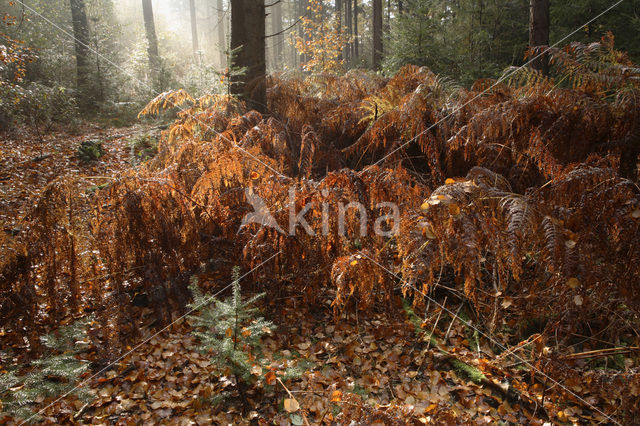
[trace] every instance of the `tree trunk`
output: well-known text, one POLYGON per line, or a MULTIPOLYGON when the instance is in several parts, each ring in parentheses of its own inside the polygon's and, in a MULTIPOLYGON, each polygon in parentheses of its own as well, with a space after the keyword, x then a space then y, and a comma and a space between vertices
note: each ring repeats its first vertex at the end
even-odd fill
MULTIPOLYGON (((619 172, 621 176, 634 181, 638 178, 638 162, 640 154, 640 113, 636 113, 634 123, 635 123, 627 137, 624 138, 621 144, 621 154, 619 166, 619 172)), ((629 106, 636 111, 640 111, 639 108, 638 101, 629 106)))
POLYGON ((391 8, 392 8, 391 4, 391 0, 387 0, 386 17, 385 25, 384 27, 384 31, 388 34, 390 33, 391 23, 391 8))
POLYGON ((146 34, 148 45, 148 55, 149 65, 154 86, 156 85, 160 66, 157 37, 155 27, 153 11, 151 0, 142 0, 144 21, 146 34))
POLYGON ((219 48, 219 58, 221 70, 227 67, 227 59, 226 54, 227 47, 225 29, 225 15, 224 11, 223 0, 217 0, 217 36, 219 48))
POLYGON ((352 55, 353 42, 352 35, 353 37, 352 26, 352 4, 351 0, 346 0, 345 7, 345 23, 347 40, 348 40, 343 52, 343 56, 346 63, 350 63, 352 55))
MULTIPOLYGON (((307 14, 307 0, 296 0, 296 4, 298 9, 297 11, 298 19, 307 14)), ((307 41, 307 36, 304 31, 302 25, 298 25, 298 37, 304 41, 307 41)), ((306 57, 303 53, 299 53, 299 63, 301 67, 306 61, 306 57)))
MULTIPOLYGON (((296 68, 300 66, 299 61, 299 56, 296 48, 294 43, 288 43, 290 47, 290 60, 292 68, 296 68)), ((289 24, 297 21, 299 17, 297 13, 297 2, 289 2, 289 11, 288 15, 290 19, 289 20, 289 24)), ((296 25, 299 27, 301 25, 296 25)))
POLYGON ((190 18, 192 37, 192 42, 194 56, 198 52, 199 48, 198 32, 197 25, 196 9, 195 0, 190 0, 189 3, 190 14, 190 18))
POLYGON ((359 48, 358 25, 358 1, 354 0, 353 5, 353 35, 354 39, 353 44, 353 59, 356 60, 359 56, 359 48))
POLYGON ((232 85, 231 92, 245 101, 250 109, 254 109, 262 113, 266 112, 266 87, 265 76, 266 72, 265 49, 265 7, 264 0, 231 0, 231 50, 238 49, 233 62, 234 68, 246 68, 245 74, 232 77, 232 85))
MULTIPOLYGON (((550 0, 530 0, 530 12, 529 35, 529 44, 530 48, 549 45, 550 9, 550 0)), ((533 68, 540 71, 547 76, 549 72, 549 62, 548 55, 544 54, 530 63, 533 68)))
MULTIPOLYGON (((335 13, 337 25, 337 28, 338 36, 342 36, 343 27, 343 15, 342 11, 343 5, 343 0, 335 0, 335 13)), ((339 60, 338 61, 342 58, 344 58, 344 53, 338 53, 336 60, 339 60)), ((344 46, 342 50, 344 51, 344 46)))
POLYGON ((277 2, 273 5, 272 20, 272 33, 277 35, 273 37, 274 55, 274 69, 282 69, 283 55, 284 38, 284 34, 282 34, 283 29, 282 12, 282 1, 275 0, 277 2))
POLYGON ((79 105, 83 108, 89 108, 94 106, 91 97, 91 88, 89 64, 89 29, 84 0, 70 0, 70 4, 75 42, 76 64, 78 99, 79 105))
POLYGON ((398 0, 398 4, 397 6, 398 10, 398 14, 399 16, 403 15, 403 2, 402 0, 398 0))
POLYGON ((382 56, 382 48, 383 50, 382 41, 382 0, 373 0, 373 20, 372 24, 373 36, 373 49, 372 66, 374 70, 378 70, 380 67, 382 56))

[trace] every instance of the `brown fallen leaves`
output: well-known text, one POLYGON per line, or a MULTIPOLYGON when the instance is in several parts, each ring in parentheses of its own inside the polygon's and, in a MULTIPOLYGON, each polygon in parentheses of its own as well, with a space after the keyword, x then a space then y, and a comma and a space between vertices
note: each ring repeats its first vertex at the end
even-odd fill
POLYGON ((43 136, 43 140, 27 133, 22 133, 18 136, 12 135, 0 134, 0 195, 0 223, 5 231, 11 231, 37 199, 42 189, 49 183, 62 176, 83 176, 87 178, 87 187, 103 184, 111 177, 130 167, 128 141, 131 136, 144 131, 144 127, 102 129, 85 124, 81 135, 71 135, 64 133, 53 133, 43 136), (106 154, 95 162, 84 163, 75 157, 76 146, 83 140, 101 140, 106 154))
MULTIPOLYGON (((287 301, 281 307, 280 331, 263 341, 263 355, 269 365, 252 369, 253 384, 247 393, 249 410, 235 397, 214 404, 217 397, 234 390, 236 383, 224 370, 212 364, 206 354, 200 353, 187 325, 177 327, 169 334, 155 338, 88 385, 96 397, 89 405, 69 397, 55 403, 43 412, 46 422, 68 423, 81 421, 88 424, 154 424, 160 422, 175 424, 304 424, 347 424, 354 421, 364 424, 449 424, 464 423, 489 424, 500 422, 542 424, 546 422, 600 422, 609 420, 593 409, 593 405, 606 413, 616 413, 626 393, 624 411, 638 410, 639 383, 634 359, 624 358, 623 370, 595 370, 591 360, 577 359, 565 364, 553 364, 545 351, 515 342, 500 356, 495 345, 481 339, 474 340, 469 327, 432 309, 419 334, 407 319, 374 314, 366 318, 344 319, 328 324, 329 307, 319 320, 302 318, 298 309, 287 301), (475 368, 487 379, 483 382, 474 382, 452 365, 455 360, 475 368), (303 371, 299 377, 287 379, 282 372, 297 365, 303 371), (558 381, 556 385, 524 363, 523 359, 533 364, 536 369, 558 381), (432 345, 430 332, 438 342, 432 345)), ((113 175, 125 162, 124 140, 111 133, 113 145, 106 144, 107 158, 81 171, 71 158, 70 143, 61 139, 59 148, 54 142, 47 149, 53 156, 40 159, 33 141, 3 151, 0 176, 11 176, 11 181, 4 181, 8 202, 2 200, 3 226, 12 226, 15 222, 8 212, 19 216, 25 199, 37 193, 47 182, 66 170, 89 175, 113 175)), ((448 200, 435 198, 422 206, 425 211, 448 200)), ((450 215, 459 214, 459 205, 449 204, 450 215)), ((427 228, 423 231, 430 240, 434 230, 427 228)), ((498 334, 497 338, 505 342, 509 336, 498 334)), ((581 284, 569 280, 568 287, 581 284)), ((507 304, 514 301, 505 297, 502 303, 507 304)), ((351 267, 362 261, 352 259, 351 267)), ((583 300, 573 299, 576 306, 583 300)))
POLYGON ((598 373, 560 377, 561 386, 549 386, 530 369, 508 366, 513 359, 508 356, 496 357, 488 342, 470 343, 468 327, 458 321, 451 323, 441 318, 439 326, 424 325, 422 333, 402 317, 392 323, 383 315, 357 320, 344 320, 330 324, 298 318, 295 312, 284 308, 290 328, 282 328, 263 341, 263 356, 269 366, 251 372, 256 378, 247 394, 248 410, 236 396, 215 403, 217 396, 234 389, 234 379, 196 350, 198 343, 189 333, 188 323, 176 326, 171 333, 156 338, 118 363, 102 377, 89 383, 95 399, 86 405, 76 400, 64 399, 46 410, 44 414, 48 421, 64 422, 79 421, 89 424, 152 424, 160 422, 174 424, 345 424, 355 421, 364 424, 494 424, 498 422, 541 424, 548 422, 587 422, 608 420, 568 393, 573 391, 590 404, 602 407, 602 395, 591 393, 598 373), (486 378, 484 383, 475 383, 450 364, 454 358, 478 369, 486 378), (301 376, 287 379, 284 370, 297 365, 304 370, 301 376), (438 345, 432 344, 426 335, 432 329, 438 345))

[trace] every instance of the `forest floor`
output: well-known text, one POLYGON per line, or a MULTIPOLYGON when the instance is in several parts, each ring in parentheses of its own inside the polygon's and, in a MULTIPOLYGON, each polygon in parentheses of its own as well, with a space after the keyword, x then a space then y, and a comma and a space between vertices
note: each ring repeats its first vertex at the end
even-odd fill
POLYGON ((148 133, 152 130, 152 126, 144 125, 120 128, 105 128, 91 124, 85 124, 72 134, 62 131, 54 131, 41 136, 36 135, 23 128, 14 130, 11 134, 0 134, 0 217, 0 222, 6 232, 10 232, 33 205, 46 185, 59 178, 74 177, 84 178, 88 187, 98 186, 131 166, 131 150, 130 145, 135 136, 148 133), (76 156, 77 147, 83 141, 101 141, 105 154, 97 161, 83 161, 76 156))
MULTIPOLYGON (((558 384, 534 372, 530 365, 540 366, 534 353, 537 336, 533 335, 524 344, 512 346, 512 354, 499 355, 497 349, 479 341, 472 320, 461 320, 464 302, 449 302, 448 309, 459 317, 434 306, 423 319, 406 308, 392 320, 381 312, 362 318, 353 317, 334 320, 328 296, 323 310, 312 317, 301 317, 295 299, 272 301, 264 309, 278 316, 278 328, 263 341, 263 351, 273 370, 278 372, 297 367, 298 377, 289 380, 286 390, 278 376, 255 370, 256 382, 244 403, 237 397, 215 406, 207 402, 217 394, 234 390, 233 378, 216 372, 210 360, 199 352, 187 321, 180 321, 156 336, 150 308, 139 308, 142 333, 136 339, 144 344, 127 348, 132 350, 87 384, 96 396, 87 405, 74 397, 42 401, 44 420, 52 423, 133 424, 162 422, 171 424, 342 424, 354 418, 365 424, 533 423, 558 422, 580 423, 607 422, 605 417, 589 408, 585 401, 596 403, 603 395, 591 395, 583 384, 597 379, 598 371, 592 370, 576 381, 575 377, 558 384), (283 397, 298 401, 296 406, 283 407, 283 397)), ((86 125, 79 134, 53 133, 42 140, 19 133, 0 139, 0 223, 6 233, 20 232, 19 221, 48 183, 62 176, 76 176, 86 182, 87 189, 97 187, 132 166, 131 140, 154 131, 150 126, 102 129, 86 125), (101 140, 105 153, 97 161, 83 162, 75 156, 77 145, 86 140, 101 140)), ((96 354, 90 351, 85 355, 90 361, 96 354)))

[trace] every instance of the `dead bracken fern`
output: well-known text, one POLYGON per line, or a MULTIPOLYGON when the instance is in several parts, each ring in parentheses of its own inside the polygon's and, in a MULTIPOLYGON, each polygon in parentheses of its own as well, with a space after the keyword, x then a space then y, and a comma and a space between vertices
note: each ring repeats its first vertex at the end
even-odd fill
MULTIPOLYGON (((637 67, 613 50, 612 40, 605 38, 599 46, 574 45, 553 52, 558 81, 533 75, 516 77, 485 92, 494 82, 484 79, 468 89, 458 88, 424 68, 407 66, 390 80, 355 70, 344 75, 270 76, 268 89, 269 115, 261 115, 226 95, 195 99, 183 91, 167 92, 152 101, 141 114, 156 114, 164 109, 183 108, 160 142, 158 156, 92 195, 74 189, 73 182, 53 182, 26 220, 32 232, 24 240, 7 243, 0 267, 0 312, 9 337, 36 345, 35 335, 55 318, 75 315, 82 310, 95 310, 103 331, 96 337, 115 349, 137 333, 134 319, 141 303, 152 311, 157 324, 166 324, 179 314, 189 299, 189 276, 224 269, 232 258, 251 269, 278 252, 277 258, 252 273, 253 290, 266 292, 268 297, 300 296, 300 305, 311 310, 330 296, 336 317, 354 311, 380 310, 395 315, 400 296, 427 307, 429 297, 444 289, 467 301, 477 316, 491 319, 493 327, 516 323, 534 311, 563 343, 575 332, 599 333, 604 341, 615 341, 614 334, 637 329, 640 249, 637 240, 640 223, 640 200, 636 170, 639 129, 637 67), (257 194, 272 217, 271 226, 241 221, 256 205, 249 202, 257 194), (306 208, 305 223, 289 230, 289 218, 306 208), (398 224, 391 218, 388 204, 398 207, 398 224), (39 307, 44 301, 53 308, 43 314, 39 307)), ((385 415, 365 412, 352 414, 353 419, 385 415)))

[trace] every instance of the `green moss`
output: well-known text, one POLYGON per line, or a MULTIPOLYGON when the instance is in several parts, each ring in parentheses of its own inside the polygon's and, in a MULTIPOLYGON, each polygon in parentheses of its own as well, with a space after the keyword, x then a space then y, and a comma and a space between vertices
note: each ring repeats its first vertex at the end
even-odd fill
POLYGON ((592 363, 594 369, 600 369, 604 370, 605 369, 623 371, 625 370, 625 366, 624 361, 625 358, 623 354, 617 354, 612 356, 604 358, 596 359, 592 363))
POLYGON ((415 313, 410 304, 408 300, 403 298, 403 308, 407 316, 409 321, 414 325, 416 334, 422 333, 421 324, 422 326, 422 321, 415 313))
POLYGON ((403 299, 403 308, 406 314, 408 319, 414 327, 414 331, 416 335, 421 337, 424 333, 429 340, 432 347, 438 347, 438 342, 432 334, 433 333, 423 330, 422 325, 423 322, 421 318, 416 315, 410 304, 407 299, 403 299))
POLYGON ((476 368, 460 361, 456 359, 452 359, 450 362, 456 372, 459 376, 465 377, 470 380, 477 384, 483 383, 481 382, 486 379, 486 378, 482 372, 476 368))
POLYGON ((87 140, 80 143, 76 150, 76 157, 85 162, 91 162, 97 160, 105 154, 101 141, 93 140, 87 140))
POLYGON ((108 182, 103 184, 91 186, 92 187, 87 188, 87 192, 92 193, 94 193, 109 186, 110 184, 110 182, 108 182))
POLYGON ((158 139, 155 135, 147 134, 140 134, 129 140, 130 156, 130 162, 135 165, 154 157, 158 151, 158 139))
POLYGON ((368 395, 368 391, 364 388, 358 385, 359 384, 354 384, 354 388, 350 392, 358 395, 364 398, 366 398, 368 395))

